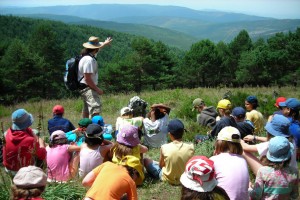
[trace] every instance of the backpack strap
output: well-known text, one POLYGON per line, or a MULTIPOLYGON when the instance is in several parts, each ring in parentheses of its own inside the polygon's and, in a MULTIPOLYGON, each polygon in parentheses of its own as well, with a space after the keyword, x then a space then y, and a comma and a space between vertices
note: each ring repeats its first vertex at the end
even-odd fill
MULTIPOLYGON (((82 90, 86 88, 87 87, 89 87, 85 84, 79 82, 85 77, 83 76, 78 80, 80 81, 78 81, 80 86, 79 89, 82 90)), ((90 53, 81 57, 82 58, 85 56, 89 56, 93 58, 97 61, 96 57, 92 54, 90 53)), ((79 64, 78 65, 79 67, 79 64)))

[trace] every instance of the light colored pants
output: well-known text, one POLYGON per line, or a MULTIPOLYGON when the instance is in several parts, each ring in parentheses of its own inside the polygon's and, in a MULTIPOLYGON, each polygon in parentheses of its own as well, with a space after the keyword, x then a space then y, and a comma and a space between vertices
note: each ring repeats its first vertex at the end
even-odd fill
POLYGON ((101 112, 101 103, 100 96, 93 90, 88 87, 80 91, 81 96, 83 100, 84 104, 82 112, 85 113, 89 113, 90 118, 93 114, 98 113, 100 114, 101 112))

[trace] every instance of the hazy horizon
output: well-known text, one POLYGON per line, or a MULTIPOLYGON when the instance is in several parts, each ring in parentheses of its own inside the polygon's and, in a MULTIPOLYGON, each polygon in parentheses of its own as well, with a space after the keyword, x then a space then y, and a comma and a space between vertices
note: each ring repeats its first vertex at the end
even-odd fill
POLYGON ((104 0, 87 0, 83 3, 82 1, 70 0, 66 0, 62 1, 58 0, 0 0, 0 6, 5 7, 9 6, 26 7, 52 6, 77 5, 102 4, 139 4, 160 5, 179 6, 188 8, 196 10, 213 10, 229 12, 241 13, 249 15, 253 15, 265 17, 271 17, 281 19, 300 19, 300 0, 254 0, 250 1, 232 0, 200 0, 196 1, 192 0, 164 0, 163 2, 159 0, 116 0, 112 1, 104 0))

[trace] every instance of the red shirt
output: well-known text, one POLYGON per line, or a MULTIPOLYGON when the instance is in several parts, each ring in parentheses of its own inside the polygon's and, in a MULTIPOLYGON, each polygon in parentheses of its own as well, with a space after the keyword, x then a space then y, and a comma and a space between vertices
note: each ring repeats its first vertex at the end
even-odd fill
POLYGON ((5 144, 3 148, 3 164, 8 170, 17 171, 22 167, 28 166, 30 165, 34 165, 35 159, 44 160, 46 156, 46 149, 40 147, 38 142, 34 136, 31 127, 24 130, 13 130, 10 128, 7 132, 5 139, 5 144))

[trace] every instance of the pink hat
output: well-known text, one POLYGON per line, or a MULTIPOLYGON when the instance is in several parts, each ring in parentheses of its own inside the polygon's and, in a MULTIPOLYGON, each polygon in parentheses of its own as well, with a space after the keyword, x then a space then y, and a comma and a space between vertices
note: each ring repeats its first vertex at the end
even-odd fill
POLYGON ((181 175, 180 180, 181 184, 185 187, 195 191, 202 192, 209 192, 213 190, 217 184, 218 183, 216 179, 215 180, 214 162, 206 157, 204 156, 194 156, 187 162, 184 173, 181 175))
POLYGON ((51 135, 50 140, 52 141, 54 138, 56 140, 61 139, 65 139, 66 137, 65 132, 61 130, 56 130, 58 131, 54 131, 51 135))
POLYGON ((286 98, 284 97, 279 97, 276 99, 276 103, 273 105, 278 108, 279 107, 279 103, 287 101, 286 100, 286 98))
POLYGON ((140 142, 138 135, 138 128, 130 124, 125 124, 120 127, 120 131, 117 135, 117 142, 127 146, 133 147, 137 146, 140 142))

